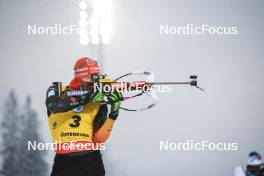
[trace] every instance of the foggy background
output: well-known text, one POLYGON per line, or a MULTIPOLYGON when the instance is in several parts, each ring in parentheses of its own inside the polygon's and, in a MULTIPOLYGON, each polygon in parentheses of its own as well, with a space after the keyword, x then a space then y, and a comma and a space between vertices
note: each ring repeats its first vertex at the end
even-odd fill
MULTIPOLYGON (((168 175, 225 176, 232 175, 236 166, 246 164, 247 154, 254 149, 264 155, 263 126, 264 102, 263 79, 263 28, 264 2, 260 0, 231 0, 214 1, 206 0, 199 1, 191 0, 172 0, 160 1, 136 0, 132 1, 124 0, 114 0, 113 15, 114 24, 111 45, 104 47, 104 59, 105 72, 111 76, 115 77, 133 70, 147 70, 155 73, 155 81, 179 81, 186 80, 190 74, 197 74, 199 83, 207 92, 203 92, 188 86, 173 87, 173 92, 168 94, 159 94, 158 106, 148 111, 136 113, 122 111, 116 123, 111 137, 107 143, 107 158, 111 160, 106 170, 111 170, 111 166, 128 176, 161 175, 168 175), (238 26, 238 35, 207 35, 203 36, 187 35, 159 35, 159 28, 161 24, 174 26, 190 24, 199 25, 203 24, 225 26, 238 26), (213 142, 238 142, 239 151, 221 151, 159 151, 159 140, 167 140, 171 142, 184 142, 189 139, 197 141, 206 140, 213 142)), ((78 0, 0 0, 1 41, 0 48, 1 61, 0 68, 1 72, 0 77, 1 84, 0 101, 1 106, 11 88, 15 90, 21 101, 28 95, 32 96, 32 106, 37 110, 41 125, 42 136, 46 142, 51 142, 47 121, 45 102, 46 91, 53 81, 61 81, 65 84, 69 83, 73 77, 73 65, 77 58, 83 56, 89 56, 89 46, 80 46, 79 41, 79 35, 27 35, 27 25, 35 25, 51 26, 55 24, 69 25, 78 24, 79 16, 78 0)), ((47 158, 51 167, 54 153, 50 152, 47 158)))

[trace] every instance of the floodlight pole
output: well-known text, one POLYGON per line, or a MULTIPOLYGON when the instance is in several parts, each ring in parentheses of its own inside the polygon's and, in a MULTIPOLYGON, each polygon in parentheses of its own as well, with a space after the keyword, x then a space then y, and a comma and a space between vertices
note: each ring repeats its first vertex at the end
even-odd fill
POLYGON ((97 46, 97 54, 99 65, 100 65, 101 73, 104 73, 105 70, 104 65, 104 44, 102 42, 102 37, 100 33, 99 35, 100 41, 97 46))
POLYGON ((105 45, 109 44, 110 42, 111 28, 111 18, 110 20, 111 15, 112 1, 110 0, 81 0, 79 4, 80 10, 80 18, 79 25, 81 30, 80 33, 80 44, 83 45, 88 45, 90 49, 87 50, 90 51, 91 57, 97 60, 101 68, 101 70, 103 73, 105 68, 104 57, 104 51, 105 45), (89 10, 91 12, 88 14, 89 10))

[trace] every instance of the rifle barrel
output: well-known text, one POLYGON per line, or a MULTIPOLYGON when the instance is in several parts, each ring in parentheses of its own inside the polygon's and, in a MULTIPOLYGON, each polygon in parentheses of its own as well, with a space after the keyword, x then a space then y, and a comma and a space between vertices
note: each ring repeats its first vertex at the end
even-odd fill
POLYGON ((181 85, 191 84, 190 80, 189 82, 147 82, 147 84, 154 85, 180 85, 183 84, 181 85))

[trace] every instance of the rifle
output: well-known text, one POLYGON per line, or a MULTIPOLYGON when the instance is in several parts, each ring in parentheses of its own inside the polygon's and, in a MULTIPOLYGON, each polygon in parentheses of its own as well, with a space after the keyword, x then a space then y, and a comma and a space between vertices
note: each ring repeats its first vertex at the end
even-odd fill
MULTIPOLYGON (((153 86, 165 85, 189 85, 197 88, 202 91, 204 91, 205 90, 198 86, 197 77, 197 75, 191 75, 189 81, 177 82, 153 82, 154 77, 152 73, 144 71, 145 72, 141 72, 137 71, 139 72, 132 72, 121 76, 113 80, 111 78, 107 78, 107 75, 100 75, 100 76, 96 81, 92 82, 82 83, 80 84, 81 90, 78 91, 68 90, 65 92, 59 94, 66 96, 81 96, 87 93, 88 93, 87 88, 91 89, 91 87, 93 91, 100 91, 104 92, 107 96, 108 93, 112 91, 119 91, 123 92, 127 91, 129 92, 133 91, 137 91, 141 92, 135 95, 131 96, 124 96, 121 101, 125 101, 142 95, 145 93, 151 93, 150 97, 156 100, 156 102, 155 102, 151 104, 146 107, 138 109, 132 109, 121 107, 121 109, 128 111, 143 111, 151 108, 155 106, 157 102, 157 97, 152 91, 151 92, 153 86), (132 75, 143 75, 147 76, 146 81, 124 82, 118 81, 121 79, 125 77, 131 76, 132 75)), ((100 104, 109 104, 109 102, 105 100, 100 104)))

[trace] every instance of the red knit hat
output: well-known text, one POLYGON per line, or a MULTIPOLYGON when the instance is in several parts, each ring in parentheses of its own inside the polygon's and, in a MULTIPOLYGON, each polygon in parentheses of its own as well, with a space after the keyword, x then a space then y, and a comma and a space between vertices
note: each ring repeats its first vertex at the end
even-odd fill
POLYGON ((81 83, 86 82, 93 81, 92 78, 93 75, 98 75, 98 77, 100 73, 100 69, 99 66, 97 62, 87 57, 82 57, 77 60, 74 66, 74 79, 71 81, 70 86, 71 88, 76 89, 78 88, 78 84, 81 83))

